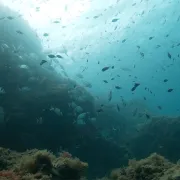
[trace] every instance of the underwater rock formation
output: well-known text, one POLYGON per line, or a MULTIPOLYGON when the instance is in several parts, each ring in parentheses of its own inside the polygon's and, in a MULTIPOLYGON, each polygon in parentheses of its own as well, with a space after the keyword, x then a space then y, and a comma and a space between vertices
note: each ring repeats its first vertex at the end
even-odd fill
POLYGON ((111 142, 106 141, 100 134, 98 130, 89 119, 96 116, 94 108, 94 99, 91 94, 87 92, 85 88, 81 86, 71 79, 55 71, 51 65, 51 59, 47 58, 47 54, 43 54, 40 41, 33 30, 29 26, 22 16, 17 13, 13 12, 9 9, 0 5, 0 16, 2 17, 0 21, 0 108, 0 146, 13 149, 14 150, 23 151, 34 148, 43 149, 49 149, 55 153, 60 149, 66 149, 70 152, 91 164, 91 168, 89 170, 94 176, 103 174, 110 169, 118 166, 120 160, 127 161, 124 157, 124 153, 125 149, 117 146, 111 142), (80 113, 86 113, 84 124, 80 125, 76 121, 80 113), (40 65, 43 59, 47 60, 46 64, 40 65), (94 158, 96 158, 96 165, 93 166, 94 158), (111 157, 106 155, 112 153, 111 157), (101 166, 101 169, 96 168, 101 166))
POLYGON ((179 136, 180 138, 180 117, 152 117, 151 121, 143 125, 143 126, 136 136, 130 140, 129 147, 133 153, 134 157, 138 158, 138 159, 147 157, 150 153, 156 152, 164 156, 170 160, 174 162, 175 162, 179 159, 180 143, 179 136))
POLYGON ((102 178, 102 180, 176 180, 180 178, 180 165, 178 164, 174 164, 170 162, 163 157, 155 153, 151 155, 148 158, 137 161, 135 160, 130 160, 129 163, 128 167, 121 168, 113 170, 110 175, 109 177, 102 178))
POLYGON ((73 158, 71 154, 67 152, 63 152, 58 155, 57 157, 50 152, 46 150, 39 150, 35 149, 26 151, 27 152, 20 153, 13 151, 12 151, 8 149, 0 148, 0 179, 3 180, 37 180, 35 179, 44 180, 78 180, 84 177, 85 177, 87 168, 88 168, 88 164, 79 160, 78 158, 73 158))

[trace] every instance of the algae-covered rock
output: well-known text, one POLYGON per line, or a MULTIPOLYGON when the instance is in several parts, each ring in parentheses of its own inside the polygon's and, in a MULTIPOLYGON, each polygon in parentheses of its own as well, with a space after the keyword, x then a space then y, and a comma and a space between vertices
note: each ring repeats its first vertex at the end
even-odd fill
POLYGON ((113 170, 108 178, 110 180, 178 180, 180 177, 180 166, 177 164, 173 164, 163 157, 155 153, 151 155, 148 158, 137 161, 135 160, 130 160, 129 163, 128 167, 125 167, 113 170))
POLYGON ((86 174, 85 174, 88 167, 88 164, 79 160, 78 158, 74 158, 71 156, 66 156, 62 155, 58 157, 46 150, 39 150, 35 149, 26 151, 26 152, 20 153, 2 148, 0 150, 1 150, 0 159, 4 159, 4 161, 7 164, 4 163, 4 168, 1 168, 0 175, 0 179, 3 180, 34 180, 38 179, 43 180, 78 180, 84 178, 86 174))

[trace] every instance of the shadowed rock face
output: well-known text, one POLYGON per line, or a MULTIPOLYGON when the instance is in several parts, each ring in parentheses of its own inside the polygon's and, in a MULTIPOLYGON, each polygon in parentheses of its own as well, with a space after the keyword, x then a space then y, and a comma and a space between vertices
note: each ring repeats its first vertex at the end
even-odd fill
POLYGON ((120 159, 125 161, 127 160, 123 158, 125 149, 116 146, 116 145, 103 139, 98 131, 93 124, 89 121, 83 126, 79 126, 74 122, 77 116, 74 112, 74 109, 68 104, 73 102, 82 107, 85 112, 89 112, 88 117, 95 117, 96 115, 94 107, 94 99, 84 88, 77 85, 75 81, 56 73, 50 66, 49 64, 45 66, 40 66, 40 61, 47 57, 41 53, 41 45, 34 32, 29 27, 25 21, 17 14, 4 7, 0 6, 0 17, 4 17, 4 19, 0 20, 0 79, 0 86, 2 91, 0 94, 0 105, 4 111, 4 118, 0 126, 0 146, 14 149, 20 151, 32 148, 46 148, 56 152, 60 150, 60 148, 67 149, 75 155, 79 155, 83 159, 89 161, 91 165, 90 170, 90 175, 93 176, 102 175, 112 168, 118 167, 120 159), (61 110, 63 115, 61 116, 57 115, 54 111, 50 111, 51 107, 57 108, 61 110), (12 16, 13 18, 8 19, 7 16, 12 16), (16 32, 18 31, 22 32, 22 34, 16 32))
POLYGON ((180 128, 179 123, 180 118, 178 117, 172 118, 174 117, 154 117, 150 122, 145 125, 136 137, 132 138, 130 145, 130 147, 133 153, 136 158, 143 158, 147 156, 151 153, 156 152, 162 155, 175 162, 179 159, 178 153, 176 153, 180 151, 179 139, 180 135, 180 128))

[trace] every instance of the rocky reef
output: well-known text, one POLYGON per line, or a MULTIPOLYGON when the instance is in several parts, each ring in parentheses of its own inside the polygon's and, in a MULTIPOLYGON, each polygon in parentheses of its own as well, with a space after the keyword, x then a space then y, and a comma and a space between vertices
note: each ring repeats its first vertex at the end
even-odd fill
POLYGON ((137 161, 135 160, 131 160, 129 161, 129 165, 126 167, 113 170, 110 174, 109 177, 105 177, 100 180, 178 180, 180 177, 180 166, 177 162, 177 164, 174 164, 170 162, 162 156, 159 155, 155 153, 151 155, 148 158, 137 161))
POLYGON ((86 171, 88 167, 88 164, 79 160, 78 158, 73 158, 71 154, 65 151, 56 156, 50 152, 46 150, 36 150, 38 149, 27 150, 26 152, 20 153, 15 152, 8 149, 0 148, 0 179, 3 180, 37 180, 35 179, 44 180, 77 180, 82 179, 86 175, 86 171))
MULTIPOLYGON (((47 150, 42 150, 34 149, 28 150, 24 152, 18 152, 3 148, 0 148, 0 179, 3 180, 85 180, 87 176, 88 163, 84 162, 77 158, 72 156, 69 152, 63 151, 56 155, 47 150)), ((97 180, 178 180, 180 177, 180 165, 178 161, 176 164, 169 161, 162 156, 154 153, 148 157, 144 159, 138 161, 134 159, 130 160, 128 166, 115 169, 106 177, 97 180)))

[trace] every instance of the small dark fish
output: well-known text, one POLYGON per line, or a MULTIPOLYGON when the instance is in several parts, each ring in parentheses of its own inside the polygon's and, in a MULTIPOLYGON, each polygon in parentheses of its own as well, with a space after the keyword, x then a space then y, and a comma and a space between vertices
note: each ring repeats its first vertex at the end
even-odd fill
POLYGON ((108 81, 107 80, 103 80, 104 83, 108 83, 108 81))
POLYGON ((146 114, 146 118, 149 119, 150 119, 150 115, 148 114, 146 114))
POLYGON ((134 6, 137 4, 135 3, 133 4, 131 5, 134 6))
POLYGON ((174 90, 171 88, 166 91, 168 92, 172 92, 174 90))
POLYGON ((60 23, 60 21, 55 20, 57 21, 52 22, 56 24, 60 23))
POLYGON ((108 101, 111 101, 112 99, 112 92, 111 89, 108 95, 108 101))
POLYGON ((162 45, 157 45, 156 48, 160 48, 161 46, 162 45))
POLYGON ((167 82, 168 80, 169 79, 164 79, 164 82, 167 82))
POLYGON ((98 63, 99 64, 100 64, 99 60, 98 63))
POLYGON ((92 18, 96 19, 100 16, 97 16, 99 15, 95 16, 92 18))
POLYGON ((36 7, 36 12, 39 12, 40 11, 40 7, 36 7))
POLYGON ((40 65, 42 65, 47 62, 46 60, 42 60, 40 63, 40 65))
POLYGON ((7 19, 12 20, 15 18, 11 16, 8 16, 7 19))
POLYGON ((141 83, 135 83, 132 89, 131 90, 131 91, 135 91, 136 89, 140 84, 141 83))
POLYGON ((23 32, 22 32, 18 30, 16 32, 19 34, 23 35, 23 32))
POLYGON ((99 112, 103 112, 103 109, 101 107, 99 110, 98 108, 96 112, 101 113, 99 112))
POLYGON ((116 78, 111 78, 111 80, 114 80, 116 78))
POLYGON ((142 52, 140 52, 140 54, 144 59, 144 53, 142 52))
POLYGON ((132 115, 135 116, 137 115, 138 109, 137 108, 134 110, 132 115))
POLYGON ((111 22, 116 22, 120 19, 117 18, 115 18, 111 20, 113 21, 111 22))
POLYGON ((160 106, 158 106, 158 109, 161 110, 163 108, 160 106))
POLYGON ((120 109, 120 108, 118 104, 117 103, 117 106, 116 106, 119 113, 120 109))
POLYGON ((64 58, 60 55, 56 55, 57 58, 64 58))
POLYGON ((144 100, 146 100, 146 97, 144 97, 144 100))
POLYGON ((169 59, 171 59, 171 57, 172 57, 170 53, 168 51, 168 55, 167 53, 169 59))
POLYGON ((141 46, 137 45, 137 48, 140 49, 140 47, 141 46))
POLYGON ((177 23, 180 19, 180 16, 178 16, 177 21, 177 23))
POLYGON ((119 90, 122 89, 120 86, 115 86, 115 88, 119 90))
POLYGON ((102 68, 102 70, 103 72, 109 69, 111 67, 105 66, 107 67, 102 68))
POLYGON ((55 58, 56 56, 52 54, 49 54, 48 57, 51 58, 55 58))
POLYGON ((114 66, 110 67, 113 69, 114 69, 114 66))
POLYGON ((0 20, 6 19, 5 18, 5 17, 1 17, 0 20))
POLYGON ((122 43, 126 42, 126 39, 125 39, 121 41, 123 42, 122 43))
POLYGON ((148 38, 150 39, 148 40, 151 40, 155 37, 152 36, 148 38))
POLYGON ((141 16, 145 14, 144 13, 146 12, 142 11, 141 16))
POLYGON ((50 35, 48 33, 44 33, 43 36, 46 37, 50 35))

